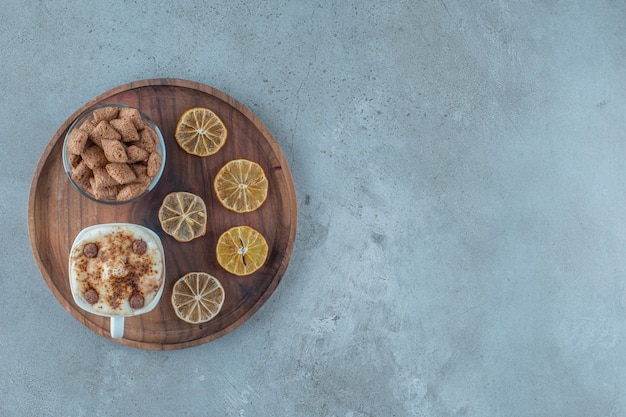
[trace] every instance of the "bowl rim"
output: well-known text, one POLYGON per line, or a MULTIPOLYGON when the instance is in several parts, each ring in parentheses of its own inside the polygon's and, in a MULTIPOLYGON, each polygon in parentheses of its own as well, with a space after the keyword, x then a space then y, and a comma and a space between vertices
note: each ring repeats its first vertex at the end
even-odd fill
POLYGON ((136 201, 145 196, 156 187, 164 171, 166 160, 166 146, 164 138, 160 128, 154 120, 137 107, 121 103, 101 103, 87 108, 74 119, 70 125, 64 137, 62 151, 62 160, 65 172, 68 179, 74 188, 83 196, 94 202, 114 206, 128 204, 136 201), (69 161, 69 153, 67 150, 67 144, 71 132, 79 126, 90 117, 95 109, 109 107, 130 108, 138 110, 142 120, 146 121, 154 130, 158 138, 157 151, 161 156, 161 166, 158 173, 151 179, 151 183, 144 192, 128 200, 121 201, 113 200, 104 200, 98 199, 77 184, 71 177, 71 167, 69 161))

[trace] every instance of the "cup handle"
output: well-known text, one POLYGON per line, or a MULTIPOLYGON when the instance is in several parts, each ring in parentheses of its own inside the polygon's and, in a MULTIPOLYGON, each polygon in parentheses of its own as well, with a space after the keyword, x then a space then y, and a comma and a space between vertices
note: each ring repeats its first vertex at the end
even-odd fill
POLYGON ((110 329, 111 337, 114 338, 122 338, 124 333, 124 317, 122 316, 112 316, 110 320, 110 329))

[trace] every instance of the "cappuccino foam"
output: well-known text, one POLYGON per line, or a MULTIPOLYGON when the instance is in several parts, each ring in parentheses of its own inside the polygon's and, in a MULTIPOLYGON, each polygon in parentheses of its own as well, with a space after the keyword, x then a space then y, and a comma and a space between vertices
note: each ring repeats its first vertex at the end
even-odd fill
POLYGON ((132 224, 104 225, 84 231, 74 243, 70 255, 69 273, 71 286, 75 299, 79 300, 82 308, 100 315, 130 316, 151 310, 164 280, 164 262, 161 242, 143 228, 132 224), (143 305, 133 309, 130 301, 134 296, 133 305, 137 307, 136 299, 143 297, 143 305), (142 250, 137 251, 137 244, 133 245, 136 241, 143 241, 142 250), (97 251, 94 256, 93 244, 97 245, 97 251))

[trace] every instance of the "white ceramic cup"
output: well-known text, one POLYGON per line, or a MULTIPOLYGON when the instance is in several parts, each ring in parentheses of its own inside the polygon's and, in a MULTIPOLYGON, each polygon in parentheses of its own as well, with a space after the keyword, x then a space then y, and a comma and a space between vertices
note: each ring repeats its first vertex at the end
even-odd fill
POLYGON ((124 334, 124 327, 125 317, 129 317, 147 313, 154 309, 160 300, 164 288, 165 278, 165 271, 164 250, 160 239, 156 233, 149 229, 139 225, 127 223, 110 223, 91 226, 84 229, 76 236, 70 252, 69 267, 69 273, 70 285, 74 301, 80 308, 90 313, 101 316, 110 317, 110 333, 112 338, 122 338, 124 334), (126 300, 119 309, 114 309, 104 301, 92 304, 86 301, 83 291, 85 286, 81 280, 82 273, 79 264, 81 262, 92 262, 88 268, 99 270, 98 274, 106 275, 103 271, 107 266, 103 265, 101 270, 96 267, 101 266, 101 260, 94 258, 88 261, 81 254, 86 243, 97 243, 105 238, 103 236, 117 233, 131 233, 135 238, 144 240, 147 245, 147 254, 153 257, 155 274, 151 275, 150 279, 154 280, 158 274, 160 279, 160 284, 156 293, 146 294, 147 301, 143 307, 135 309, 131 308, 126 300))

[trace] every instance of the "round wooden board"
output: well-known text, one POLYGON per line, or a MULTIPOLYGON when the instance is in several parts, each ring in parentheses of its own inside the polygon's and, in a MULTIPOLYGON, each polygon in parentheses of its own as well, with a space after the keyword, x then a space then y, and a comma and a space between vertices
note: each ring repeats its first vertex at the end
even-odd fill
POLYGON ((29 233, 33 253, 47 285, 63 307, 88 328, 109 339, 109 319, 85 312, 74 303, 69 287, 68 268, 69 253, 73 240, 82 229, 90 225, 117 222, 127 222, 143 225, 155 231, 163 242, 166 264, 166 284, 160 303, 151 313, 126 319, 124 338, 114 340, 122 344, 144 349, 163 350, 179 349, 203 344, 230 332, 251 317, 271 295, 279 283, 287 267, 294 246, 297 222, 297 204, 294 184, 288 165, 277 143, 265 126, 250 110, 224 93, 199 83, 175 79, 153 79, 134 82, 117 87, 91 100, 73 114, 57 131, 46 148, 37 167, 31 186, 28 211, 29 233), (73 120, 87 108, 100 103, 121 103, 136 107, 153 119, 160 128, 165 139, 167 156, 164 173, 157 187, 137 202, 119 206, 99 204, 82 197, 73 187, 64 173, 61 155, 64 137, 73 120), (269 179, 268 197, 264 204, 253 213, 238 214, 225 209, 216 198, 213 188, 213 177, 226 162, 238 158, 244 158, 260 163, 269 179), (225 290, 225 302, 219 315, 207 323, 195 325, 185 323, 176 317, 170 302, 173 284, 180 276, 193 271, 208 272, 220 280, 225 290), (246 224, 264 234, 269 246, 268 258, 264 266, 249 276, 239 277, 226 272, 217 264, 215 250, 218 237, 230 227, 246 224), (202 158, 185 153, 175 141, 174 132, 180 115, 190 107, 208 107, 222 119, 228 130, 228 138, 223 148, 214 155, 202 158), (180 243, 162 231, 158 218, 158 210, 165 195, 175 191, 187 191, 201 196, 206 204, 209 218, 206 235, 186 243, 180 243))

